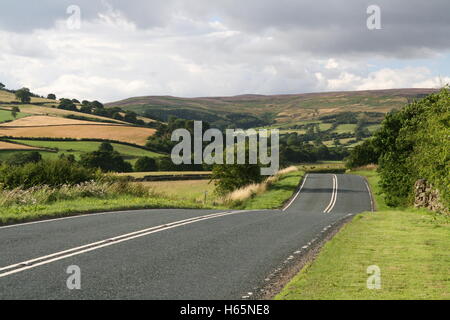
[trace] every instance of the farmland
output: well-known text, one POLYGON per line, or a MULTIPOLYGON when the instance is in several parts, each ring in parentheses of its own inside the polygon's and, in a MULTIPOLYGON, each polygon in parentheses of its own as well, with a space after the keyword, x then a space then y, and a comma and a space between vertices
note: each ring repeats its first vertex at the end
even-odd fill
MULTIPOLYGON (((12 139, 12 141, 19 144, 4 143, 4 145, 0 144, 0 160, 4 160, 12 155, 13 151, 1 151, 1 149, 10 150, 9 146, 15 146, 19 150, 23 150, 36 148, 41 149, 40 153, 44 159, 55 159, 61 156, 61 154, 70 155, 74 155, 76 160, 80 159, 81 154, 97 150, 101 143, 102 142, 86 141, 52 141, 30 140, 12 139), (42 151, 42 149, 47 149, 46 151, 42 151)), ((140 157, 146 156, 153 158, 157 158, 161 156, 160 154, 139 148, 117 143, 112 143, 112 145, 116 151, 120 153, 125 159, 133 164, 140 157)), ((20 151, 24 153, 28 151, 20 151)))
POLYGON ((0 127, 0 136, 11 136, 20 138, 24 137, 31 138, 67 138, 86 139, 93 138, 97 139, 114 140, 141 145, 145 145, 147 138, 155 133, 155 129, 132 126, 108 124, 68 119, 40 116, 34 116, 21 119, 14 121, 0 127))

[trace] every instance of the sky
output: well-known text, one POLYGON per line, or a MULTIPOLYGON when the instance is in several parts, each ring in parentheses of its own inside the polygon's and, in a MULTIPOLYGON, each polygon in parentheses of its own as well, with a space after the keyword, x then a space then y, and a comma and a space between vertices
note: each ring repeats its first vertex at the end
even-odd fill
POLYGON ((54 93, 59 97, 73 98, 109 102, 134 96, 167 95, 184 97, 223 96, 246 94, 281 94, 332 91, 401 88, 438 88, 450 82, 450 0, 309 0, 77 0, 42 0, 38 1, 0 0, 0 81, 11 89, 26 87, 41 95, 54 93))

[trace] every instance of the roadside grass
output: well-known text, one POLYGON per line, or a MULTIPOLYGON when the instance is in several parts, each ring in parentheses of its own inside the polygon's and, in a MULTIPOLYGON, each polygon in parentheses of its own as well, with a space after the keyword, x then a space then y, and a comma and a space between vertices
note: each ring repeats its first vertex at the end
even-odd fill
POLYGON ((281 208, 286 201, 291 197, 296 190, 302 177, 303 177, 304 173, 303 171, 294 171, 283 175, 275 182, 268 187, 267 191, 261 194, 255 196, 236 206, 238 207, 236 208, 248 210, 257 209, 274 209, 281 208))
POLYGON ((204 175, 206 176, 211 174, 213 172, 209 171, 154 171, 150 172, 141 172, 121 173, 117 173, 118 176, 129 176, 137 179, 146 177, 147 176, 167 176, 172 175, 176 176, 191 175, 204 175))
POLYGON ((12 206, 4 208, 0 208, 0 224, 9 224, 53 218, 71 216, 78 214, 113 211, 161 208, 200 208, 204 209, 211 208, 200 203, 196 203, 191 201, 160 197, 148 197, 126 196, 106 199, 104 198, 89 198, 89 197, 70 200, 64 200, 48 204, 30 205, 23 206, 21 205, 12 206))
POLYGON ((358 215, 331 240, 324 246, 316 260, 300 272, 275 298, 280 300, 315 299, 450 299, 450 282, 449 277, 450 255, 450 227, 448 219, 425 211, 411 210, 413 211, 385 211, 358 215), (369 276, 366 271, 370 265, 377 265, 381 271, 381 290, 369 290, 365 284, 369 276))
POLYGON ((205 198, 205 192, 207 192, 206 197, 206 204, 212 205, 217 198, 214 192, 214 183, 209 183, 208 179, 203 180, 191 180, 169 181, 136 182, 152 189, 157 193, 164 194, 178 200, 183 201, 190 201, 198 203, 203 203, 205 198))
POLYGON ((383 211, 359 214, 323 247, 316 260, 309 264, 296 276, 285 287, 275 298, 279 300, 340 299, 450 299, 450 236, 450 221, 448 217, 424 210, 410 209, 388 209, 377 184, 379 178, 376 171, 361 170, 350 173, 366 176, 371 186, 378 209, 383 211), (381 290, 371 290, 367 288, 368 273, 367 267, 377 265, 381 271, 381 290))

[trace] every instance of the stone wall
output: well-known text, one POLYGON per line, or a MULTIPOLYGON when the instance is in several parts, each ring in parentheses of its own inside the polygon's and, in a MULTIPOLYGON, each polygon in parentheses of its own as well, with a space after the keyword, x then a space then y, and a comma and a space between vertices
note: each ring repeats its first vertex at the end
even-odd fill
POLYGON ((414 188, 415 193, 414 202, 414 206, 417 208, 426 208, 430 210, 438 212, 449 213, 449 209, 444 206, 440 200, 439 190, 433 189, 433 186, 424 179, 420 179, 415 182, 414 188))

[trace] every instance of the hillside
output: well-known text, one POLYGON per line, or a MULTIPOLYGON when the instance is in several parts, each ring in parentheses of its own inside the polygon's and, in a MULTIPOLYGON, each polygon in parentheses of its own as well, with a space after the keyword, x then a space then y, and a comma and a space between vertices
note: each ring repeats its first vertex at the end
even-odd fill
POLYGON ((183 98, 167 96, 152 96, 136 97, 106 104, 105 107, 120 107, 126 110, 132 110, 139 114, 144 115, 166 121, 170 115, 188 119, 202 120, 214 123, 232 122, 234 114, 246 113, 265 121, 269 118, 279 124, 290 125, 300 121, 317 119, 321 116, 349 111, 354 112, 378 112, 385 113, 393 109, 399 109, 409 101, 429 94, 437 90, 431 89, 393 89, 389 90, 380 90, 314 93, 278 95, 242 95, 230 97, 215 97, 183 98))

